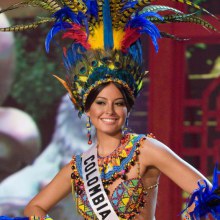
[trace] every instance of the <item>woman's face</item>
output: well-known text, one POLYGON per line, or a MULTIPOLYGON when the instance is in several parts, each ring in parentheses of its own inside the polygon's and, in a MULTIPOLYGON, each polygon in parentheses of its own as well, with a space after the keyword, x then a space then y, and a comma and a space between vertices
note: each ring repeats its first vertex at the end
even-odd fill
POLYGON ((114 84, 111 83, 105 87, 98 95, 92 104, 87 114, 90 118, 92 123, 95 127, 98 134, 103 133, 104 133, 111 135, 115 135, 122 131, 121 130, 125 122, 127 115, 127 109, 124 98, 120 91, 114 84))

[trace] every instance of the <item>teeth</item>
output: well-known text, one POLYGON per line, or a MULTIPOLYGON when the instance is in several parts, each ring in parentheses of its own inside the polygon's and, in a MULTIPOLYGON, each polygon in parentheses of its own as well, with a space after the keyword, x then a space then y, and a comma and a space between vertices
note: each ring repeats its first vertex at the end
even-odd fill
POLYGON ((114 119, 102 119, 103 121, 110 122, 114 122, 116 120, 114 119))

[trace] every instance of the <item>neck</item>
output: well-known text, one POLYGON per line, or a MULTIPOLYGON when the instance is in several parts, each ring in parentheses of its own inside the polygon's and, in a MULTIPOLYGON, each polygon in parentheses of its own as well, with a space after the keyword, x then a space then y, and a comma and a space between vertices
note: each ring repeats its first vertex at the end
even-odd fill
POLYGON ((100 156, 106 156, 113 152, 118 146, 119 145, 122 138, 122 133, 120 132, 114 135, 111 135, 103 133, 99 134, 101 133, 97 132, 97 141, 98 151, 100 156))

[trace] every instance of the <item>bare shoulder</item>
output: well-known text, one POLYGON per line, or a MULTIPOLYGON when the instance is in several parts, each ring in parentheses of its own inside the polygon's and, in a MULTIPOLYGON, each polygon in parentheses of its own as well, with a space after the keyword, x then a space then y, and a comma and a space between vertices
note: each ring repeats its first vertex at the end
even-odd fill
POLYGON ((64 166, 61 170, 60 172, 64 172, 62 173, 68 178, 70 178, 72 171, 72 162, 70 162, 64 166))
POLYGON ((152 136, 148 136, 142 141, 141 146, 141 153, 143 158, 145 158, 144 162, 145 166, 153 166, 157 165, 158 159, 160 160, 164 155, 168 155, 173 153, 167 146, 152 136))
POLYGON ((72 168, 74 164, 75 166, 75 160, 74 158, 76 157, 73 157, 73 159, 62 167, 61 168, 60 170, 52 181, 53 182, 61 181, 66 180, 67 180, 68 185, 69 184, 71 177, 72 171, 73 173, 72 168))
POLYGON ((70 162, 65 165, 64 166, 61 170, 60 172, 64 173, 62 174, 65 175, 66 178, 70 179, 71 175, 73 171, 73 167, 77 166, 76 165, 76 158, 77 157, 73 156, 70 162))
POLYGON ((199 179, 205 179, 208 183, 208 180, 197 170, 181 158, 167 146, 161 142, 151 137, 147 137, 141 144, 141 158, 142 162, 145 167, 151 167, 155 168, 164 174, 172 180, 183 189, 187 192, 191 193, 197 187, 197 183, 199 179))

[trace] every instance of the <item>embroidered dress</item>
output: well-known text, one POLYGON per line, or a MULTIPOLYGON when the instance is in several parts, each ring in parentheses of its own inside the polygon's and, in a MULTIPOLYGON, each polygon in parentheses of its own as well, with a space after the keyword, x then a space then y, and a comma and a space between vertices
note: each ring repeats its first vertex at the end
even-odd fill
MULTIPOLYGON (((106 190, 107 194, 109 194, 107 187, 112 184, 116 180, 120 178, 122 179, 122 182, 113 190, 112 194, 108 196, 113 208, 118 216, 120 220, 126 220, 133 219, 136 214, 140 213, 142 207, 144 207, 145 201, 145 197, 147 193, 140 176, 138 172, 137 178, 127 179, 126 181, 126 174, 130 172, 131 167, 138 163, 138 156, 140 153, 139 149, 142 141, 147 137, 143 135, 131 134, 127 134, 124 142, 124 145, 122 144, 108 157, 98 159, 99 169, 103 184, 106 190), (106 166, 102 164, 107 164, 106 166)), ((73 157, 72 162, 72 179, 73 187, 75 194, 76 205, 78 211, 84 218, 88 220, 97 219, 97 218, 90 205, 85 191, 82 174, 82 169, 81 154, 73 157)))

